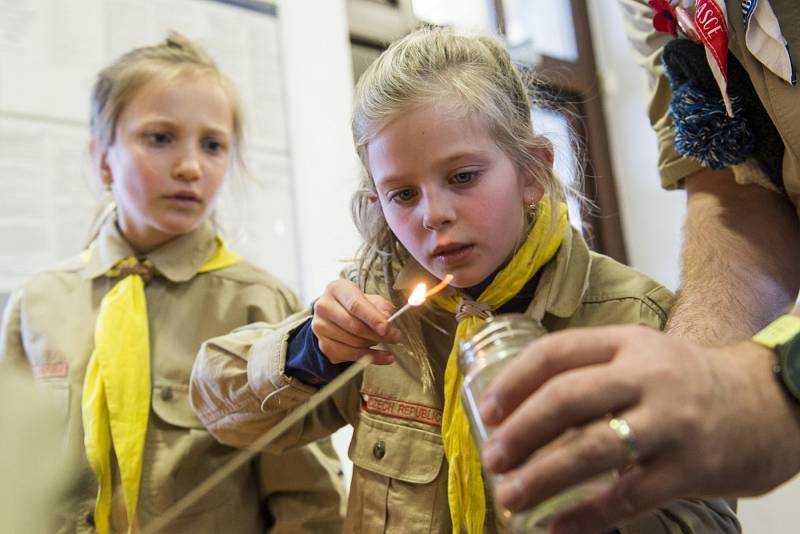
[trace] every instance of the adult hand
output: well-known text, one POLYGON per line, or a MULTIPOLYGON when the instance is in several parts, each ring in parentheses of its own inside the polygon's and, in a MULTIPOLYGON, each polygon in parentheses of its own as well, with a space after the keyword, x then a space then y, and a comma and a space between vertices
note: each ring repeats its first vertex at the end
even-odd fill
POLYGON ((717 349, 703 347, 643 327, 625 326, 569 330, 549 335, 529 345, 494 381, 480 402, 481 414, 487 424, 496 425, 482 457, 486 470, 504 475, 496 487, 496 501, 512 511, 525 510, 569 487, 606 471, 621 470, 621 474, 610 489, 555 518, 554 532, 604 532, 630 518, 679 497, 754 495, 768 491, 800 471, 800 420, 796 403, 785 394, 772 371, 775 356, 767 349, 750 342, 717 349), (637 462, 630 464, 630 451, 608 424, 609 413, 626 420, 632 429, 639 455, 637 462))
POLYGON ((381 343, 397 343, 400 339, 400 332, 386 321, 393 311, 393 305, 383 297, 365 294, 354 284, 346 280, 337 280, 328 284, 322 295, 315 303, 311 329, 318 339, 320 348, 325 356, 334 364, 356 360, 367 354, 372 354, 375 364, 389 364, 393 362, 393 356, 388 351, 372 348, 381 343))

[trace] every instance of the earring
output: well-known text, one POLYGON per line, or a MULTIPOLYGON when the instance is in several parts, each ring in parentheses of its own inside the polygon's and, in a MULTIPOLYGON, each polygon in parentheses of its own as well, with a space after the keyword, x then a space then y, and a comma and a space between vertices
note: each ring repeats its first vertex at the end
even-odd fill
POLYGON ((536 220, 537 210, 537 202, 533 201, 531 201, 527 206, 527 210, 528 214, 532 220, 536 220))

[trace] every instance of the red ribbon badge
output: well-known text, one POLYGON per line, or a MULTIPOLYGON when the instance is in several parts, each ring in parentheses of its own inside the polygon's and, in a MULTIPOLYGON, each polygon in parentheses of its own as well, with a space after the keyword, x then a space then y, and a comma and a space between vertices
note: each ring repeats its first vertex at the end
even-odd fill
POLYGON ((709 65, 722 94, 728 115, 733 116, 730 100, 727 93, 727 82, 728 74, 727 69, 728 33, 725 14, 715 0, 697 0, 694 16, 695 26, 701 40, 704 44, 709 58, 709 65))
POLYGON ((671 34, 673 37, 677 37, 677 29, 678 29, 675 10, 668 0, 648 0, 648 3, 654 12, 653 23, 653 28, 657 31, 671 34))

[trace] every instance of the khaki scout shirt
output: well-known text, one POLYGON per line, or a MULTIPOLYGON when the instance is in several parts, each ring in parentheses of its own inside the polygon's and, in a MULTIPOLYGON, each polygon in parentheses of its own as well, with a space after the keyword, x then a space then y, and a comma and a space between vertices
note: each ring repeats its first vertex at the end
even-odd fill
MULTIPOLYGON (((661 60, 662 47, 673 37, 669 34, 657 32, 652 27, 653 10, 649 7, 646 0, 619 0, 626 15, 626 29, 639 61, 647 70, 650 93, 649 98, 649 118, 657 136, 659 147, 659 168, 663 186, 670 189, 680 187, 684 178, 703 167, 697 162, 680 156, 674 148, 674 127, 668 113, 671 91, 661 60)), ((784 186, 791 201, 800 211, 800 85, 791 86, 775 75, 750 54, 746 47, 741 2, 737 0, 726 0, 729 36, 729 50, 740 62, 749 75, 758 96, 783 140, 785 150, 782 169, 784 186)), ((795 0, 770 0, 795 65, 800 65, 800 4, 795 0)), ((753 173, 734 168, 737 181, 744 183, 751 182, 770 187, 767 178, 759 178, 753 173)))
POLYGON ((55 531, 57 511, 69 504, 68 492, 72 490, 78 474, 66 461, 67 457, 65 450, 53 451, 52 443, 58 442, 63 433, 62 421, 55 408, 43 393, 35 389, 30 373, 6 362, 0 362, 0 426, 4 436, 0 441, 0 532, 34 534, 43 534, 55 531))
MULTIPOLYGON (((152 408, 148 424, 138 507, 138 523, 143 527, 231 459, 238 451, 215 441, 194 414, 188 399, 189 376, 197 352, 203 341, 254 321, 277 322, 303 307, 294 295, 274 277, 244 261, 227 268, 197 275, 197 270, 215 250, 215 232, 208 224, 191 233, 177 238, 147 255, 159 273, 145 286, 150 332, 152 380, 152 408)), ((115 282, 103 275, 119 260, 135 254, 111 218, 102 228, 88 257, 75 257, 54 268, 35 275, 9 300, 0 340, 0 355, 3 359, 28 363, 38 382, 58 399, 68 428, 66 435, 75 453, 74 462, 89 471, 83 448, 81 396, 86 366, 93 350, 93 334, 99 303, 115 282)), ((266 523, 274 519, 274 532, 337 532, 341 527, 343 503, 338 461, 328 441, 281 456, 265 455, 241 469, 199 501, 168 528, 170 533, 225 532, 249 533, 264 532, 266 523)), ((80 501, 59 532, 91 532, 97 488, 91 473, 80 491, 80 501)), ((123 501, 116 473, 111 518, 112 529, 124 533, 126 522, 123 501)))
MULTIPOLYGON (((452 315, 428 309, 425 321, 415 320, 434 370, 435 384, 433 390, 423 391, 418 365, 398 346, 391 347, 397 357, 392 365, 369 367, 329 402, 283 436, 276 450, 328 435, 347 422, 355 428, 349 452, 354 468, 345 527, 346 532, 390 533, 451 532, 447 494, 447 465, 440 432, 443 403, 444 368, 452 345, 456 323, 452 315)), ((289 334, 309 318, 306 312, 277 325, 257 324, 206 342, 197 360, 191 381, 191 401, 201 419, 222 442, 244 446, 311 396, 316 389, 284 374, 289 334)), ((591 253, 578 233, 568 228, 559 252, 545 268, 527 313, 552 330, 576 326, 632 323, 662 328, 673 299, 672 293, 644 276, 606 257, 591 253)), ((723 501, 686 501, 677 501, 622 528, 622 532, 648 534, 700 532, 737 532, 737 519, 723 501)), ((498 532, 489 505, 486 531, 498 532)))

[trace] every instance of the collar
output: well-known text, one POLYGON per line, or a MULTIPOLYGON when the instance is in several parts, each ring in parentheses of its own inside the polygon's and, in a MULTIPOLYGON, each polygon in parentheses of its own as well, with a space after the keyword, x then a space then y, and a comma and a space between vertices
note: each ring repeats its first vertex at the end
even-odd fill
MULTIPOLYGON (((542 268, 540 281, 537 285, 528 313, 538 320, 542 319, 546 313, 561 317, 568 317, 574 314, 581 303, 588 286, 591 263, 591 256, 587 244, 576 229, 569 225, 565 228, 562 243, 554 258, 542 268)), ((399 272, 395 280, 393 288, 408 296, 418 283, 422 282, 430 287, 440 281, 411 257, 406 264, 399 272)), ((455 295, 459 289, 449 287, 442 292, 446 295, 455 295)))
POLYGON ((183 282, 191 279, 214 252, 216 245, 216 234, 211 224, 206 222, 193 231, 175 238, 145 255, 138 255, 122 234, 116 223, 116 211, 103 222, 97 237, 81 255, 83 261, 82 278, 92 279, 102 276, 121 260, 131 256, 150 259, 158 273, 173 282, 183 282))
POLYGON ((565 228, 562 243, 556 255, 542 270, 542 276, 528 311, 536 320, 542 320, 546 313, 560 317, 570 317, 576 312, 588 287, 591 262, 591 255, 588 247, 578 230, 569 225, 565 228))

